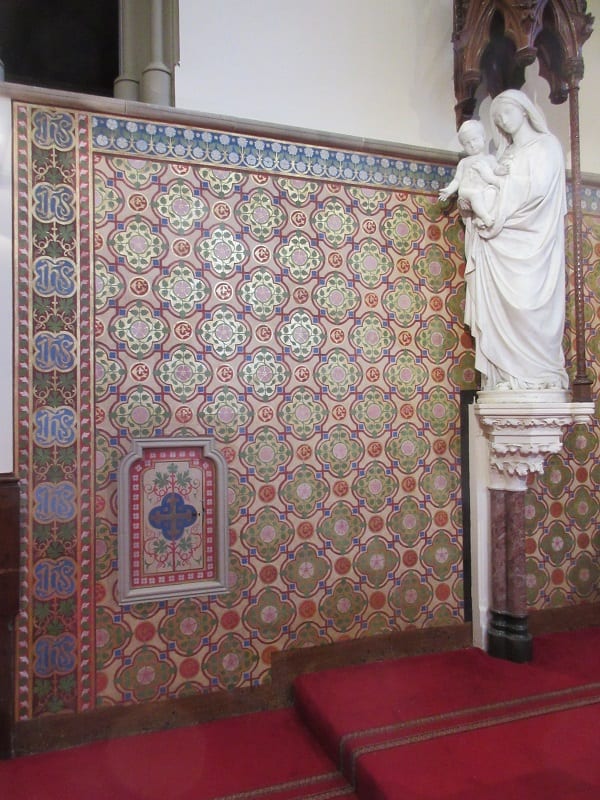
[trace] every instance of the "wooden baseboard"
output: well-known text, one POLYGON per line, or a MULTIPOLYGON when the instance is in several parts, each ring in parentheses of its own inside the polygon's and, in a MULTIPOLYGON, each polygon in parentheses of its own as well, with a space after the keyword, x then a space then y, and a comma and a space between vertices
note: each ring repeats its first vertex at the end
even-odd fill
POLYGON ((271 683, 253 688, 246 688, 227 692, 223 691, 133 705, 111 706, 87 712, 46 716, 17 723, 14 740, 14 754, 18 756, 75 746, 90 742, 198 724, 227 717, 284 707, 293 703, 293 680, 302 673, 341 666, 466 647, 471 644, 472 634, 470 623, 452 626, 395 633, 336 643, 320 647, 304 648, 275 654, 273 658, 271 683))
POLYGON ((0 758, 10 757, 13 747, 14 725, 14 674, 15 652, 14 619, 18 611, 19 599, 19 513, 20 499, 19 482, 14 474, 1 473, 0 478, 0 758))
POLYGON ((600 625, 600 602, 594 603, 584 603, 566 607, 532 610, 528 617, 528 623, 529 631, 533 636, 548 633, 581 629, 600 625))
POLYGON ((356 640, 346 641, 320 647, 294 649, 273 654, 272 665, 272 678, 273 690, 283 705, 293 702, 293 681, 301 674, 352 665, 405 657, 426 653, 447 651, 467 647, 472 644, 472 625, 467 623, 444 627, 428 628, 374 636, 356 640))
POLYGON ((14 754, 18 756, 67 748, 93 742, 193 725, 218 719, 272 708, 270 685, 227 692, 223 691, 131 705, 109 706, 86 712, 45 716, 17 723, 14 740, 14 754))

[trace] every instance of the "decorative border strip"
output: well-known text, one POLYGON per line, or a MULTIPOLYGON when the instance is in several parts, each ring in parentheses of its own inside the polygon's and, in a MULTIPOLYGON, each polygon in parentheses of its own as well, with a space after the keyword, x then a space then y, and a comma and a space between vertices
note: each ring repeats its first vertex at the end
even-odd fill
POLYGON ((20 609, 17 619, 16 641, 17 667, 15 694, 17 719, 25 719, 31 716, 30 709, 31 694, 30 677, 31 669, 29 623, 30 606, 29 589, 31 569, 29 552, 32 533, 29 526, 31 497, 30 486, 31 472, 29 456, 30 442, 29 425, 23 423, 31 418, 30 408, 32 387, 29 377, 29 320, 31 313, 31 288, 28 278, 29 246, 28 185, 31 157, 28 142, 28 119, 27 108, 19 106, 13 116, 14 146, 15 159, 14 170, 16 185, 14 212, 15 216, 16 244, 14 256, 15 264, 15 305, 18 310, 17 329, 15 333, 16 397, 16 414, 15 421, 17 425, 16 447, 17 473, 21 483, 20 595, 20 609))
MULTIPOLYGON (((581 203, 583 211, 587 213, 592 213, 596 214, 600 213, 600 187, 596 186, 583 186, 581 194, 581 203)), ((567 185, 567 191, 569 207, 572 207, 572 196, 570 182, 567 185)))
POLYGON ((94 387, 92 373, 94 366, 93 335, 93 311, 91 306, 94 297, 93 278, 93 194, 91 134, 90 114, 79 112, 77 116, 78 139, 76 152, 79 163, 76 180, 79 216, 76 222, 77 236, 78 298, 78 331, 80 359, 77 366, 78 396, 74 401, 78 406, 78 479, 80 496, 78 541, 79 573, 78 611, 80 656, 78 673, 79 683, 78 707, 84 712, 96 706, 95 679, 95 608, 94 603, 95 581, 95 444, 93 419, 94 409, 94 387))
POLYGON ((332 772, 294 780, 257 789, 238 792, 224 796, 220 796, 213 800, 259 800, 264 797, 289 791, 299 790, 306 791, 309 787, 322 782, 329 782, 344 781, 342 785, 319 791, 315 794, 305 794, 299 795, 293 794, 289 795, 290 800, 329 800, 334 798, 343 797, 354 794, 353 789, 338 772, 332 772))
POLYGON ((18 375, 18 442, 19 476, 23 482, 21 614, 18 619, 18 663, 17 718, 22 719, 48 712, 89 710, 94 707, 93 556, 94 517, 92 476, 93 448, 91 425, 92 401, 91 362, 91 264, 89 114, 21 105, 15 109, 15 172, 18 184, 15 217, 18 232, 15 275, 18 310, 17 353, 18 375))
POLYGON ((192 127, 123 118, 93 115, 93 147, 100 152, 138 157, 146 157, 241 170, 262 171, 286 176, 355 183, 380 188, 429 192, 436 192, 451 179, 456 167, 431 164, 423 160, 409 160, 369 154, 338 148, 323 147, 255 136, 247 136, 192 127))
MULTIPOLYGON (((249 135, 244 135, 203 128, 114 116, 95 114, 92 118, 92 145, 96 151, 134 157, 148 157, 238 170, 261 171, 283 176, 351 183, 391 190, 436 193, 453 178, 456 166, 431 163, 424 159, 406 159, 351 150, 249 135)), ((587 213, 600 213, 600 186, 584 186, 581 196, 582 208, 587 213)), ((567 184, 568 205, 572 207, 571 185, 567 184)))

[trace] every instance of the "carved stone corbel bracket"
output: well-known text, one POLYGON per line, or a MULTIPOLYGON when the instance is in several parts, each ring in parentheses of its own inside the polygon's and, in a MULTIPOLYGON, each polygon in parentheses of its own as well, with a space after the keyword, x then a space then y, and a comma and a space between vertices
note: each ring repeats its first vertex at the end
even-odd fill
POLYGON ((513 491, 525 491, 528 474, 542 472, 548 455, 562 451, 564 428, 570 424, 590 422, 594 411, 594 403, 568 402, 557 399, 563 392, 480 392, 475 409, 489 442, 489 488, 513 491))

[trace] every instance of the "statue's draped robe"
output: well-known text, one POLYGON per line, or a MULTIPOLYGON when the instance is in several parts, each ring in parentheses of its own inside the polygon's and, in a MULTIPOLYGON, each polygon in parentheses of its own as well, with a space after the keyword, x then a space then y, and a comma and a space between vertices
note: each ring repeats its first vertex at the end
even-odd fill
POLYGON ((495 221, 491 228, 478 230, 469 218, 466 223, 466 249, 467 255, 465 320, 476 340, 476 367, 484 377, 484 389, 568 388, 562 345, 565 310, 564 223, 566 200, 563 156, 560 144, 552 134, 537 134, 534 139, 519 148, 509 147, 501 160, 510 167, 493 210, 495 221))

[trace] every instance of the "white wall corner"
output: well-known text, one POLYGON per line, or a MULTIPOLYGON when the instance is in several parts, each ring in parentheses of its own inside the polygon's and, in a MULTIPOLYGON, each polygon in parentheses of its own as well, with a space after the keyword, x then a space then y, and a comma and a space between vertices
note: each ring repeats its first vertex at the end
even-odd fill
POLYGON ((475 404, 471 404, 468 409, 469 417, 469 463, 470 485, 471 525, 472 613, 473 645, 485 650, 488 621, 488 613, 490 602, 491 562, 490 553, 490 508, 488 487, 489 459, 489 443, 479 418, 475 411, 475 404))

